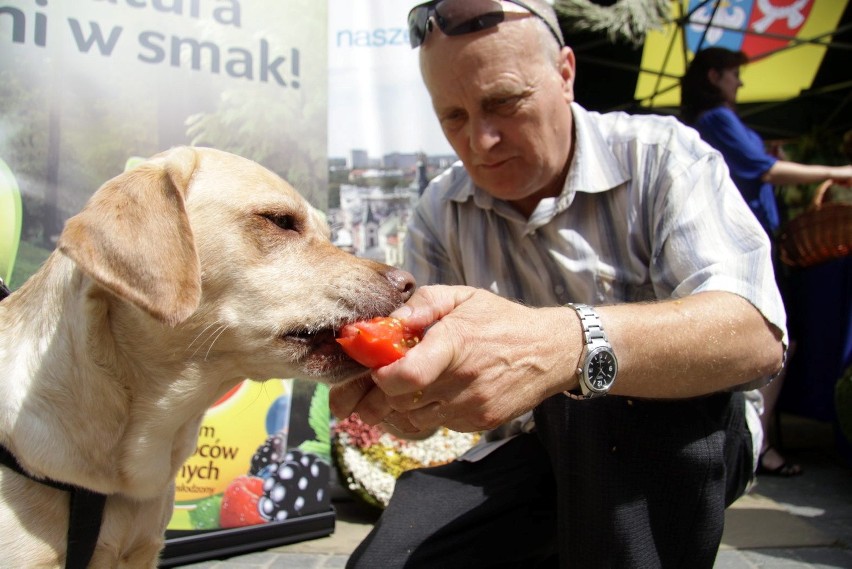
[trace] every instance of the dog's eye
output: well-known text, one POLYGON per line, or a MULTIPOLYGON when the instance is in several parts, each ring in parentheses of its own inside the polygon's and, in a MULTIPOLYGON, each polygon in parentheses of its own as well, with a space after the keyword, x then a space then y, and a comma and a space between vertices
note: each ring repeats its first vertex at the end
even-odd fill
POLYGON ((281 214, 267 214, 265 217, 271 222, 281 229, 289 231, 298 231, 298 225, 295 217, 291 215, 281 214))

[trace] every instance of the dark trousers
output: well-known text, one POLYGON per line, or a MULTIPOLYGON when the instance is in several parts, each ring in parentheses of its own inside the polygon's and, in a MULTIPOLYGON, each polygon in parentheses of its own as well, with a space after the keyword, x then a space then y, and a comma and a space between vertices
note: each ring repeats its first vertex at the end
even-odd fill
POLYGON ((364 569, 421 568, 425 569, 534 568, 712 568, 722 535, 725 507, 741 494, 752 475, 751 438, 745 423, 743 394, 736 393, 676 402, 630 400, 614 396, 578 402, 560 395, 546 400, 535 412, 537 435, 520 435, 477 463, 458 461, 444 466, 407 472, 398 479, 393 497, 371 533, 352 555, 346 567, 364 569))

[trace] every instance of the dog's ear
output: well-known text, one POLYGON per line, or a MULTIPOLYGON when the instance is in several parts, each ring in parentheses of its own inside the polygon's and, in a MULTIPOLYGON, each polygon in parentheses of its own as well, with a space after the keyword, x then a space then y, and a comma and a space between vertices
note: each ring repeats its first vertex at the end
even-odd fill
POLYGON ((112 293, 133 303, 159 320, 172 326, 184 321, 197 309, 201 296, 200 264, 185 206, 187 190, 198 161, 197 152, 189 147, 181 147, 163 153, 107 182, 94 194, 81 212, 68 220, 58 242, 59 250, 76 262, 83 272, 112 293))

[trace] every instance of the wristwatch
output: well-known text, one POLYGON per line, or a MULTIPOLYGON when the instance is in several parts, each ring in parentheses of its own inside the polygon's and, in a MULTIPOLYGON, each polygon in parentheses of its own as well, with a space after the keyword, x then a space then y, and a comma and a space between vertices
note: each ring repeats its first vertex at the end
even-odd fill
POLYGON ((589 398, 606 395, 611 388, 616 378, 618 370, 618 362, 604 331, 599 316, 591 306, 583 304, 567 304, 576 311, 579 316, 583 328, 584 340, 584 348, 577 371, 581 392, 584 398, 589 398))

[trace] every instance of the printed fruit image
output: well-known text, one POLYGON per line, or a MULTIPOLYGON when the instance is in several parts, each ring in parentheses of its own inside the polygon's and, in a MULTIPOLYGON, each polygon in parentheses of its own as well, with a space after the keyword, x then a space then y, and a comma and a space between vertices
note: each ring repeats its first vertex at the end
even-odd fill
POLYGON ((264 477, 276 471, 285 453, 286 437, 281 434, 274 434, 266 439, 266 440, 256 451, 251 460, 251 464, 249 474, 255 476, 264 477))
POLYGON ((252 476, 239 476, 230 483, 226 489, 222 498, 220 517, 220 524, 222 528, 242 527, 264 523, 265 521, 260 515, 258 508, 258 502, 263 493, 263 479, 252 476))
POLYGON ((196 452, 182 468, 176 482, 176 504, 168 529, 182 531, 216 530, 261 525, 311 514, 328 512, 331 508, 328 486, 330 482, 330 432, 328 386, 321 384, 305 384, 305 390, 297 396, 301 401, 310 396, 309 408, 299 410, 294 416, 298 428, 294 438, 299 443, 288 449, 291 426, 290 408, 293 397, 293 379, 260 383, 247 380, 221 398, 208 412, 202 426, 196 452))
POLYGON ((420 333, 407 327, 401 320, 391 317, 376 317, 372 319, 355 322, 342 327, 339 336, 336 340, 346 354, 362 365, 369 368, 377 368, 390 364, 402 357, 408 350, 419 342, 421 338, 420 333))
POLYGON ((4 161, 0 158, 0 278, 9 283, 15 263, 20 241, 22 222, 22 207, 21 194, 13 172, 4 161))
POLYGON ((327 490, 330 479, 330 466, 315 455, 294 449, 287 452, 277 469, 269 472, 263 483, 263 494, 259 501, 260 516, 270 521, 280 521, 299 516, 306 512, 319 512, 327 510, 330 506, 330 498, 327 490))
POLYGON ((222 494, 218 494, 199 501, 194 509, 190 511, 188 515, 193 529, 203 530, 210 529, 218 529, 220 526, 220 517, 222 498, 222 494))

